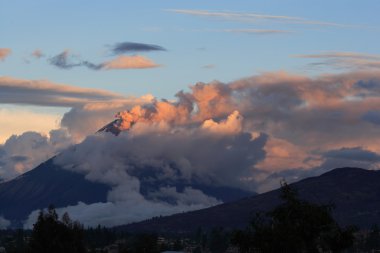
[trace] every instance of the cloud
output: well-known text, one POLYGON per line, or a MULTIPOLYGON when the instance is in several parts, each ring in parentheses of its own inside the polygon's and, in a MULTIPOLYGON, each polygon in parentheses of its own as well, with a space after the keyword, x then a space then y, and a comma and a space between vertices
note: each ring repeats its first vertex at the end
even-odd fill
POLYGON ((305 58, 323 58, 321 59, 330 58, 339 58, 358 59, 365 59, 376 60, 380 60, 380 55, 375 55, 362 53, 352 52, 336 52, 332 51, 334 52, 329 52, 318 54, 311 54, 301 55, 297 55, 294 57, 305 58))
POLYGON ((216 65, 212 64, 209 64, 202 66, 202 68, 207 69, 212 69, 216 67, 216 65))
POLYGON ((177 93, 178 102, 156 101, 150 106, 136 107, 131 110, 122 112, 118 116, 120 120, 118 124, 121 129, 128 129, 137 122, 158 122, 162 121, 172 125, 180 125, 203 121, 227 116, 236 110, 244 117, 244 129, 254 132, 265 132, 274 138, 298 147, 308 152, 319 147, 330 147, 339 144, 343 146, 351 145, 355 142, 364 146, 368 145, 373 149, 372 139, 367 136, 378 136, 379 130, 376 126, 363 119, 363 115, 376 110, 380 104, 380 75, 376 72, 355 72, 343 74, 328 75, 312 78, 280 72, 274 72, 243 79, 226 84, 220 82, 198 83, 190 87, 191 92, 182 92, 177 93), (357 137, 354 142, 352 136, 357 137))
POLYGON ((287 140, 277 138, 270 136, 264 148, 266 154, 266 158, 258 164, 256 166, 257 169, 273 172, 277 172, 291 168, 295 170, 300 169, 311 169, 321 164, 321 159, 316 155, 310 153, 303 147, 294 144, 287 140))
MULTIPOLYGON (((84 172, 88 178, 111 184, 117 184, 122 178, 123 173, 134 174, 145 168, 154 168, 161 177, 173 180, 177 179, 190 180, 195 177, 206 182, 211 181, 217 184, 226 185, 240 185, 238 178, 250 172, 251 166, 263 159, 265 153, 262 149, 267 139, 267 135, 261 135, 254 139, 249 133, 242 132, 241 127, 236 127, 226 135, 218 129, 204 129, 203 124, 196 126, 176 126, 174 133, 170 125, 164 128, 156 126, 149 127, 150 123, 137 122, 129 132, 123 133, 117 137, 108 134, 95 136, 86 139, 74 149, 63 153, 55 159, 57 163, 71 169, 71 164, 79 164, 72 169, 84 172), (102 161, 95 159, 87 159, 91 157, 99 157, 102 161), (167 148, 162 149, 163 145, 167 148)), ((219 123, 227 126, 229 121, 235 121, 237 116, 233 114, 229 119, 219 123)))
POLYGON ((291 31, 281 30, 260 29, 251 29, 247 28, 249 29, 228 29, 220 30, 224 32, 235 33, 242 33, 251 34, 264 35, 277 34, 281 34, 292 33, 291 31))
POLYGON ((254 23, 260 21, 274 22, 278 23, 295 24, 305 25, 322 26, 340 27, 344 28, 351 27, 355 27, 355 26, 322 21, 310 20, 304 18, 291 16, 273 15, 262 14, 254 13, 230 12, 231 11, 216 11, 198 10, 176 9, 170 9, 166 11, 182 14, 190 15, 195 16, 215 18, 223 20, 235 21, 239 22, 248 23, 254 23))
POLYGON ((2 61, 6 59, 11 53, 12 50, 9 48, 0 48, 0 61, 2 61))
POLYGON ((12 134, 21 134, 26 131, 36 131, 47 135, 51 129, 55 129, 59 127, 63 127, 68 130, 73 139, 77 142, 81 141, 86 136, 95 132, 111 120, 116 111, 151 102, 153 97, 150 95, 139 97, 125 97, 118 94, 103 90, 77 87, 63 84, 58 84, 48 81, 15 79, 11 77, 0 77, 0 104, 25 105, 72 108, 62 117, 57 114, 40 113, 35 111, 27 110, 20 107, 11 109, 4 108, 0 109, 0 125, 3 126, 0 136, 0 144, 5 142, 12 134))
POLYGON ((49 58, 49 63, 61 69, 68 70, 77 67, 86 67, 92 70, 96 70, 129 69, 142 69, 159 67, 161 65, 158 65, 151 60, 145 57, 137 55, 131 56, 120 56, 109 61, 104 62, 97 64, 88 61, 82 60, 77 60, 74 64, 73 57, 67 49, 61 53, 53 57, 49 58))
POLYGON ((8 131, 1 131, 0 140, 0 179, 11 179, 21 174, 26 172, 55 155, 59 152, 72 145, 80 142, 88 136, 93 134, 100 128, 111 120, 115 110, 119 110, 124 109, 136 104, 150 102, 152 98, 149 96, 138 99, 133 99, 130 101, 115 102, 87 104, 82 106, 72 108, 63 115, 62 119, 57 115, 44 114, 31 112, 27 111, 0 109, 0 125, 8 131))
POLYGON ((342 147, 342 148, 330 150, 320 153, 319 164, 308 169, 298 168, 292 168, 273 173, 268 173, 268 171, 261 171, 263 179, 260 183, 260 192, 264 192, 279 187, 279 181, 285 179, 289 183, 297 181, 309 177, 318 176, 335 168, 350 167, 378 170, 380 167, 380 153, 373 152, 361 147, 342 147))
POLYGON ((159 65, 158 65, 151 60, 145 57, 136 55, 137 56, 120 56, 110 61, 106 62, 102 64, 102 68, 109 70, 110 69, 136 69, 155 68, 161 66, 159 65))
POLYGON ((198 122, 213 118, 225 117, 236 109, 244 118, 243 129, 253 132, 265 132, 270 136, 270 140, 276 140, 276 146, 266 148, 267 154, 265 162, 260 164, 260 168, 270 171, 284 170, 293 166, 300 168, 309 169, 322 164, 325 158, 315 154, 312 150, 362 146, 374 152, 380 152, 379 147, 375 145, 373 139, 380 134, 378 127, 363 119, 363 115, 377 110, 380 105, 380 75, 376 72, 354 72, 343 74, 327 75, 311 78, 279 72, 260 75, 235 81, 227 84, 216 82, 206 84, 199 83, 191 87, 191 92, 180 92, 176 95, 180 100, 176 103, 161 102, 154 105, 153 109, 147 109, 131 111, 132 115, 124 113, 127 119, 120 125, 128 129, 133 122, 145 121, 152 122, 162 119, 171 124, 177 125, 186 122, 198 122), (272 162, 276 162, 276 166, 271 166, 272 162))
MULTIPOLYGON (((22 104, 46 106, 73 107, 78 106, 82 106, 89 103, 103 103, 112 101, 122 103, 128 102, 128 99, 118 94, 103 90, 90 88, 83 88, 69 85, 53 83, 53 82, 41 80, 26 80, 9 77, 0 77, 0 103, 5 104, 22 104)), ((139 99, 129 98, 135 102, 139 99)))
POLYGON ((48 59, 48 60, 50 64, 62 69, 71 69, 71 68, 83 66, 93 70, 97 70, 102 69, 103 65, 101 64, 95 64, 88 61, 81 61, 74 63, 72 63, 72 58, 74 57, 70 54, 69 50, 66 50, 61 53, 48 59))
MULTIPOLYGON (((108 194, 107 203, 97 203, 86 205, 82 203, 59 209, 60 213, 68 211, 73 218, 78 219, 86 225, 94 226, 98 224, 112 226, 145 219, 154 216, 163 215, 209 207, 222 202, 191 186, 194 181, 197 185, 214 186, 232 186, 249 188, 249 185, 243 185, 239 178, 251 173, 252 166, 265 157, 265 153, 262 149, 268 136, 262 134, 253 139, 251 134, 243 132, 241 128, 242 119, 238 117, 238 111, 226 118, 212 124, 214 128, 205 129, 203 124, 176 126, 174 132, 172 128, 149 127, 147 122, 137 122, 130 131, 121 133, 118 137, 108 134, 100 134, 87 137, 83 142, 58 154, 53 161, 65 169, 84 174, 86 179, 110 185, 112 189, 108 194), (233 127, 234 131, 228 131, 227 135, 223 134, 231 124, 241 126, 233 127), (149 191, 143 195, 140 187, 146 187, 150 186, 149 191)), ((30 214, 26 227, 34 223, 37 211, 30 214)))
POLYGON ((111 49, 112 52, 117 55, 121 54, 130 53, 144 52, 155 51, 166 51, 166 49, 161 46, 152 44, 148 44, 131 42, 122 42, 114 45, 111 49))
POLYGON ((380 125, 380 111, 376 110, 372 110, 374 111, 369 111, 365 113, 362 117, 362 119, 371 123, 375 125, 380 125))
MULTIPOLYGON (((376 122, 376 113, 380 105, 380 73, 375 71, 322 75, 313 77, 280 72, 269 72, 225 83, 216 81, 191 85, 188 90, 177 92, 175 100, 139 99, 146 102, 135 105, 131 103, 119 103, 115 100, 84 104, 72 109, 64 115, 61 125, 75 142, 84 141, 66 150, 56 157, 54 161, 65 169, 84 174, 86 179, 111 185, 112 189, 108 195, 108 202, 89 205, 80 204, 66 208, 80 217, 94 217, 93 222, 102 222, 113 225, 111 215, 121 222, 136 220, 178 208, 189 211, 192 206, 209 206, 216 203, 215 199, 193 186, 195 182, 208 186, 235 187, 257 191, 263 191, 278 187, 282 178, 292 181, 319 174, 341 166, 357 166, 373 169, 380 168, 379 153, 380 130, 376 122), (113 126, 122 132, 117 137, 109 133, 100 133, 83 137, 97 130, 95 126, 107 123, 114 110, 118 111, 113 126), (156 214, 140 210, 155 208, 159 210, 156 214), (104 214, 107 207, 112 211, 109 215, 104 214), (148 187, 145 193, 140 192, 144 187, 148 187), (125 213, 125 208, 130 208, 130 212, 125 213)), ((24 162, 28 156, 22 153, 8 152, 9 164, 24 162)))
POLYGON ((32 56, 37 59, 39 59, 43 57, 44 57, 44 53, 39 49, 34 50, 31 54, 31 56, 32 56))
MULTIPOLYGON (((209 202, 202 202, 189 205, 185 203, 182 203, 174 205, 163 202, 156 202, 147 200, 142 196, 136 193, 136 196, 127 201, 119 202, 114 203, 114 202, 87 204, 80 202, 76 205, 57 209, 57 213, 61 216, 66 212, 69 213, 71 218, 79 221, 86 226, 96 227, 100 224, 104 226, 110 227, 148 219, 160 215, 167 215, 206 208, 221 203, 216 200, 202 194, 204 198, 208 198, 209 202)), ((32 229, 33 225, 36 221, 38 216, 38 209, 29 215, 28 219, 24 225, 24 229, 32 229)), ((189 189, 184 195, 188 196, 189 192, 191 194, 193 190, 189 189)), ((134 194, 134 192, 130 192, 130 196, 134 194)), ((194 196, 192 195, 188 197, 194 198, 194 196)))
POLYGON ((7 229, 8 227, 9 225, 10 227, 11 222, 5 219, 1 216, 0 217, 0 229, 7 229))
POLYGON ((323 153, 323 156, 328 158, 341 159, 357 161, 376 162, 380 162, 380 155, 374 152, 368 150, 364 150, 362 147, 355 147, 351 148, 343 148, 336 150, 331 150, 323 153))
POLYGON ((258 171, 254 179, 251 180, 258 184, 258 192, 265 192, 279 187, 282 180, 285 180, 289 183, 295 182, 305 178, 318 176, 331 170, 337 168, 348 167, 352 167, 376 170, 380 169, 380 153, 373 152, 361 147, 342 147, 342 148, 330 150, 323 152, 315 152, 320 154, 319 155, 315 154, 313 158, 309 158, 305 159, 305 162, 309 162, 315 159, 314 166, 286 167, 288 168, 278 171, 272 172, 265 170, 258 171))
POLYGON ((58 123, 60 119, 60 114, 40 113, 36 112, 22 108, 14 108, 10 109, 2 108, 0 110, 0 124, 1 128, 0 135, 0 144, 3 144, 10 136, 14 134, 19 135, 27 131, 37 131, 46 134, 48 134, 50 130, 58 127, 58 123))
POLYGON ((114 123, 116 127, 125 130, 131 129, 131 134, 164 131, 174 131, 178 128, 195 125, 202 126, 202 132, 220 132, 223 136, 241 130, 255 136, 259 133, 264 133, 269 137, 264 148, 266 154, 265 159, 256 164, 256 168, 271 173, 286 170, 290 168, 311 169, 324 163, 327 158, 321 152, 334 149, 361 147, 369 151, 379 153, 380 149, 376 144, 376 136, 380 136, 376 115, 380 104, 380 74, 374 71, 369 72, 358 72, 310 77, 279 72, 266 73, 226 83, 216 81, 208 83, 198 83, 191 86, 189 91, 181 91, 176 94, 177 101, 155 100, 151 97, 130 99, 119 99, 112 96, 102 101, 91 100, 81 103, 71 103, 72 109, 64 115, 60 125, 68 130, 72 138, 78 142, 84 139, 86 135, 93 133, 112 120, 111 118, 115 111, 120 111, 114 123))
POLYGON ((336 52, 332 51, 334 52, 329 52, 317 54, 294 55, 294 57, 300 58, 313 59, 319 59, 321 60, 309 64, 310 67, 332 67, 338 69, 361 70, 375 69, 375 70, 380 68, 380 55, 373 54, 369 54, 353 52, 336 52))
POLYGON ((71 108, 68 112, 63 115, 61 122, 61 126, 68 130, 72 137, 77 143, 81 141, 87 136, 93 134, 102 127, 108 123, 112 118, 116 111, 125 110, 125 108, 129 108, 136 105, 141 104, 152 103, 153 97, 149 95, 138 98, 133 98, 118 102, 119 101, 113 102, 112 101, 101 103, 94 103, 83 105, 85 106, 71 108))
POLYGON ((221 134, 231 134, 240 132, 242 129, 242 123, 243 119, 241 115, 240 115, 238 111, 234 111, 233 113, 229 115, 227 119, 220 122, 216 122, 212 119, 207 120, 203 122, 202 127, 203 129, 212 133, 221 134))
POLYGON ((68 60, 69 56, 69 52, 70 51, 66 50, 61 53, 50 58, 49 59, 50 64, 51 64, 59 68, 66 69, 70 69, 81 65, 81 63, 69 63, 68 60))
POLYGON ((32 169, 72 144, 70 137, 67 132, 62 129, 58 130, 52 130, 49 137, 36 132, 26 132, 20 135, 13 135, 2 145, 0 145, 0 158, 1 162, 0 167, 0 179, 7 180, 13 178, 32 169))

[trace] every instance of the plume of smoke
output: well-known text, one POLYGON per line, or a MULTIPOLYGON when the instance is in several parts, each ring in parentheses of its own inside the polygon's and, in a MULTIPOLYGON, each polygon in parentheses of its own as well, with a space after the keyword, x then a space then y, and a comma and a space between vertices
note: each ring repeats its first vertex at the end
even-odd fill
MULTIPOLYGON (((109 134, 88 136, 83 142, 57 155, 54 161, 63 168, 84 174, 86 179, 110 185, 112 189, 108 194, 107 203, 96 203, 89 205, 81 203, 61 209, 60 212, 67 211, 75 218, 88 225, 95 225, 99 224, 111 226, 144 219, 154 216, 205 208, 222 202, 191 186, 194 181, 200 184, 211 186, 225 186, 250 188, 250 185, 244 185, 240 178, 251 175, 253 166, 265 157, 264 147, 268 137, 263 134, 255 138, 249 133, 242 131, 242 118, 237 110, 226 118, 220 120, 212 119, 196 124, 170 125, 172 121, 164 122, 154 113, 149 117, 142 117, 140 113, 136 108, 145 109, 139 106, 131 110, 133 119, 134 113, 140 117, 127 131, 122 132, 117 138, 109 134), (147 183, 156 185, 149 192, 143 195, 141 191, 141 185, 147 183), (185 187, 167 186, 168 182, 181 182, 185 187)), ((31 225, 36 217, 36 211, 30 215, 25 227, 31 225)))
MULTIPOLYGON (((226 116, 234 111, 237 106, 237 102, 232 95, 232 91, 229 86, 218 82, 214 82, 210 84, 198 83, 191 87, 191 93, 186 93, 181 91, 175 95, 179 99, 175 102, 170 102, 166 100, 160 101, 155 101, 151 105, 133 107, 132 109, 119 112, 115 117, 118 119, 117 124, 120 130, 129 130, 136 122, 146 122, 151 123, 164 122, 170 125, 183 125, 195 123, 201 123, 205 120, 213 118, 218 118, 226 116)), ((206 121, 206 125, 210 123, 206 121)))
POLYGON ((238 112, 234 112, 228 119, 213 123, 212 128, 205 124, 171 128, 165 123, 138 122, 128 131, 115 138, 108 135, 91 136, 87 138, 73 149, 68 150, 56 157, 55 161, 66 168, 86 173, 87 178, 113 185, 118 184, 119 180, 123 181, 122 175, 130 175, 140 168, 159 168, 161 178, 171 178, 175 175, 179 179, 190 180, 195 177, 203 180, 226 185, 240 185, 239 177, 249 173, 253 165, 265 157, 263 147, 266 142, 267 136, 263 134, 254 139, 250 133, 242 132, 242 120, 238 112))

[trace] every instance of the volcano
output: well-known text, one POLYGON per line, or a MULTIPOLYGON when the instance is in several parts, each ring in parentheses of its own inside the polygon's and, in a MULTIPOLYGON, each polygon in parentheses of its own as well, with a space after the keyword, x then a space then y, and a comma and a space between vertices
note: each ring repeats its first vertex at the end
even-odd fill
MULTIPOLYGON (((30 171, 23 174, 12 180, 0 183, 0 215, 6 219, 11 221, 13 227, 20 227, 32 211, 46 208, 51 204, 58 208, 78 204, 79 201, 87 204, 103 202, 107 202, 108 193, 112 190, 112 186, 102 183, 90 181, 86 179, 85 175, 74 171, 68 170, 55 163, 55 156, 30 171)), ((176 191, 181 192, 187 187, 203 192, 205 195, 213 197, 222 202, 228 202, 232 201, 255 194, 255 193, 231 187, 223 186, 214 186, 204 183, 196 178, 189 181, 181 180, 161 179, 153 180, 159 176, 156 174, 159 169, 152 167, 139 167, 130 172, 130 176, 138 178, 140 185, 139 191, 145 198, 149 199, 151 193, 156 191, 162 187, 174 187, 176 191)), ((160 196, 158 201, 174 204, 174 200, 170 197, 160 196)), ((71 150, 75 149, 75 145, 71 150)))

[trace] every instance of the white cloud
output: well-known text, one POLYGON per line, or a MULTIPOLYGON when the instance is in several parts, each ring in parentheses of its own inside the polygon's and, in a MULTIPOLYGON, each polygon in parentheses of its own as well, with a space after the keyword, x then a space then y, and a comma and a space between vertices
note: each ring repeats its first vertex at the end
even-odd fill
POLYGON ((0 145, 6 141, 12 134, 19 135, 27 131, 34 131, 42 133, 48 136, 49 130, 58 128, 61 115, 57 114, 49 113, 42 113, 29 110, 25 108, 0 108, 0 145))
POLYGON ((72 144, 71 138, 64 129, 50 130, 50 136, 45 135, 35 132, 25 132, 20 135, 13 135, 2 145, 0 145, 0 179, 7 180, 26 172, 34 168, 41 163, 47 160, 72 144))
POLYGON ((11 222, 7 220, 1 216, 0 217, 0 229, 4 229, 8 228, 9 225, 10 227, 11 222))
POLYGON ((152 68, 159 67, 159 65, 158 65, 151 60, 145 57, 137 55, 133 56, 120 56, 110 61, 106 62, 102 64, 102 68, 107 69, 139 69, 152 68))
POLYGON ((168 9, 167 11, 176 13, 181 14, 185 14, 195 16, 207 17, 233 21, 248 23, 254 23, 260 21, 275 22, 279 23, 296 24, 308 25, 319 26, 346 27, 357 27, 355 26, 342 24, 331 22, 319 21, 315 20, 311 20, 304 18, 292 16, 276 15, 272 15, 255 13, 243 12, 219 11, 198 10, 182 9, 168 9))
POLYGON ((319 67, 332 67, 337 69, 362 70, 376 70, 380 69, 380 55, 354 52, 339 52, 333 51, 331 52, 326 52, 315 54, 296 55, 293 57, 310 59, 319 60, 311 63, 308 66, 316 68, 319 67))

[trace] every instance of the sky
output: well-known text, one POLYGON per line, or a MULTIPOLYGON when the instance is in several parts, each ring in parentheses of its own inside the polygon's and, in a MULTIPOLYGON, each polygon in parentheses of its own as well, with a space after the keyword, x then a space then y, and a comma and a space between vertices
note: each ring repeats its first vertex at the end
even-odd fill
MULTIPOLYGON (((220 184, 237 186, 244 182, 244 187, 260 192, 275 188, 282 177, 292 181, 343 166, 358 166, 376 170, 380 165, 380 51, 378 46, 380 38, 380 2, 376 0, 355 1, 351 0, 321 1, 284 0, 250 1, 245 0, 227 1, 197 0, 111 1, 52 1, 0 0, 0 179, 9 180, 33 168, 41 162, 75 144, 83 149, 83 153, 62 155, 60 162, 63 166, 70 160, 82 160, 84 154, 107 154, 110 143, 128 153, 138 157, 144 153, 142 160, 158 162, 160 156, 173 161, 188 175, 197 174, 214 179, 220 184), (116 143, 109 137, 94 137, 95 131, 112 120, 117 112, 117 127, 124 132, 116 143), (228 159, 211 164, 203 160, 217 160, 224 151, 228 159), (124 142, 132 139, 141 145, 134 148, 124 142), (239 169, 231 171, 231 160, 239 169), (90 152, 93 142, 100 147, 90 152), (218 150, 218 143, 225 145, 225 150, 218 150), (172 146, 163 154, 162 147, 172 146), (205 143, 207 148, 196 150, 205 143)), ((94 181, 104 180, 83 168, 81 173, 89 173, 94 181)), ((100 176, 110 164, 98 167, 100 176)), ((124 185, 117 181, 116 193, 124 185)), ((122 173, 116 168, 115 175, 122 173)))

